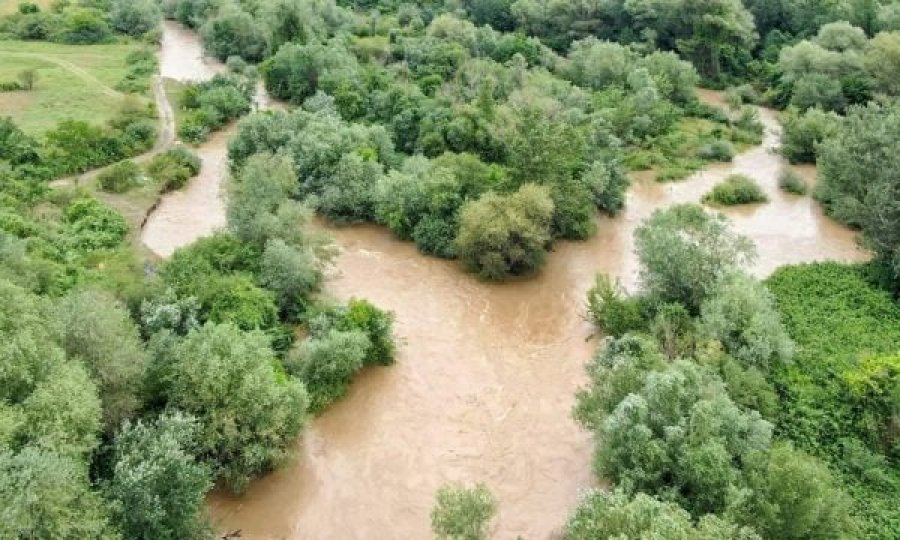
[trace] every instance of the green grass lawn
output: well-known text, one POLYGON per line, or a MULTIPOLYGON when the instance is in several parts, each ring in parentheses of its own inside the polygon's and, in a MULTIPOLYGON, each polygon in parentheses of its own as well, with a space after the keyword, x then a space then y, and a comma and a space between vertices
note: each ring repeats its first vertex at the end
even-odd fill
POLYGON ((61 120, 72 119, 103 123, 116 113, 125 96, 113 89, 127 71, 125 59, 128 53, 139 47, 135 44, 67 45, 44 42, 0 41, 0 81, 15 81, 20 72, 27 69, 36 69, 38 79, 34 90, 0 93, 0 116, 10 116, 27 133, 40 136, 61 120))

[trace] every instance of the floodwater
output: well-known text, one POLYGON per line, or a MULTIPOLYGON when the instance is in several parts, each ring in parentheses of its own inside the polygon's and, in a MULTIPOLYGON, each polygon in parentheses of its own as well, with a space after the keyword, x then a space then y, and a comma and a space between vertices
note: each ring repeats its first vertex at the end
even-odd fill
MULTIPOLYGON (((632 232, 654 209, 680 202, 697 202, 710 187, 733 171, 756 177, 771 199, 770 204, 726 210, 736 229, 756 241, 760 257, 752 271, 763 276, 782 264, 821 259, 860 260, 868 255, 855 247, 854 234, 824 217, 810 198, 785 195, 777 189, 777 177, 784 163, 769 150, 777 143, 779 127, 773 112, 760 111, 767 128, 764 144, 736 157, 734 163, 714 166, 682 182, 663 185, 636 175, 625 210, 618 218, 600 218, 598 235, 586 242, 558 242, 544 270, 538 276, 501 285, 482 283, 461 271, 455 263, 420 255, 412 244, 395 240, 383 227, 363 226, 329 230, 340 252, 329 280, 329 293, 337 298, 364 297, 396 314, 396 333, 402 344, 395 366, 367 369, 354 381, 347 396, 314 420, 297 445, 293 462, 254 482, 241 498, 215 491, 209 498, 209 510, 219 532, 239 531, 245 539, 416 539, 429 537, 429 514, 437 488, 447 482, 484 482, 498 498, 499 510, 495 525, 496 538, 554 538, 583 490, 592 486, 590 436, 570 419, 575 391, 585 380, 583 366, 592 353, 591 328, 582 318, 584 295, 597 272, 608 272, 633 289, 638 265, 633 254, 632 232)), ((162 256, 223 224, 225 211, 217 190, 225 171, 225 132, 203 145, 204 171, 182 194, 171 194, 150 220, 143 240, 162 256)))
POLYGON ((205 55, 197 33, 185 27, 174 21, 164 20, 162 27, 162 36, 159 57, 160 76, 183 82, 201 82, 212 78, 215 74, 226 71, 226 67, 215 59, 205 55))
POLYGON ((225 204, 222 191, 223 179, 227 177, 228 171, 227 143, 234 132, 234 125, 226 129, 212 134, 209 139, 194 151, 201 160, 201 170, 184 188, 163 195, 157 207, 149 216, 141 232, 141 239, 148 248, 160 257, 170 257, 177 248, 187 245, 199 238, 209 235, 226 225, 225 204))

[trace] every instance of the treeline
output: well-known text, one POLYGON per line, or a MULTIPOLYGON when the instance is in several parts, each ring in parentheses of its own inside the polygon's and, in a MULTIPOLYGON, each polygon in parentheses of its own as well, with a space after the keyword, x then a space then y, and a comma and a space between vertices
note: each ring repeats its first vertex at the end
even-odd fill
POLYGON ((0 120, 0 162, 9 169, 5 173, 20 179, 37 180, 49 180, 63 176, 83 173, 142 153, 150 149, 156 141, 157 133, 156 111, 152 104, 146 104, 136 99, 128 98, 123 102, 117 115, 105 125, 96 125, 77 120, 64 120, 38 138, 27 135, 7 117, 0 120))
MULTIPOLYGON (((0 201, 0 381, 0 505, 5 509, 0 535, 5 538, 208 538, 212 532, 203 510, 205 493, 216 483, 240 492, 252 478, 282 464, 309 417, 343 395, 356 372, 366 365, 389 365, 395 358, 391 316, 362 299, 336 305, 321 296, 322 271, 331 253, 326 242, 303 226, 311 212, 289 196, 297 183, 289 161, 282 156, 259 156, 249 160, 231 189, 227 230, 183 248, 158 268, 149 267, 126 241, 128 226, 119 213, 76 188, 48 191, 45 183, 4 162, 0 174, 3 197, 0 201), (298 327, 310 336, 298 344, 298 327)), ((191 158, 174 150, 149 167, 162 175, 190 174, 191 158)))
POLYGON ((88 44, 105 43, 115 40, 117 35, 122 35, 140 38, 152 43, 158 42, 161 35, 159 25, 162 18, 160 8, 156 0, 63 0, 54 2, 50 11, 44 11, 35 3, 26 1, 19 3, 18 12, 0 19, 0 38, 10 38, 28 40, 44 40, 70 44, 88 44))
POLYGON ((615 214, 624 205, 625 168, 659 168, 668 179, 682 177, 709 161, 732 159, 736 145, 758 142, 762 129, 751 109, 741 111, 733 118, 699 103, 693 91, 699 77, 694 68, 671 53, 641 51, 592 38, 575 43, 567 58, 560 56, 537 39, 478 25, 451 13, 428 12, 409 6, 392 11, 362 13, 325 2, 216 3, 183 0, 164 4, 164 13, 200 30, 206 50, 233 65, 263 60, 258 67, 269 94, 299 106, 294 112, 260 112, 241 123, 230 153, 235 170, 255 153, 279 152, 292 156, 299 189, 296 195, 335 223, 374 221, 388 226, 399 238, 413 240, 424 253, 459 259, 484 278, 498 279, 539 269, 554 238, 583 239, 595 233, 597 212, 615 214), (682 128, 689 119, 701 127, 688 134, 682 128))

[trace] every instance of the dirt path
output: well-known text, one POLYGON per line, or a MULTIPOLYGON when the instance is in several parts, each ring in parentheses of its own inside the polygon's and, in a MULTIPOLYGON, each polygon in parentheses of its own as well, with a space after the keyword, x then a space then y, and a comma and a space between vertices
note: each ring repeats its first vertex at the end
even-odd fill
MULTIPOLYGON (((172 147, 176 139, 176 129, 174 112, 166 93, 162 79, 158 74, 153 79, 151 85, 159 121, 157 140, 153 148, 149 151, 129 159, 138 163, 142 163, 148 161, 158 154, 172 147)), ((49 184, 51 188, 71 187, 91 182, 102 172, 114 164, 110 164, 90 171, 53 180, 49 184)))

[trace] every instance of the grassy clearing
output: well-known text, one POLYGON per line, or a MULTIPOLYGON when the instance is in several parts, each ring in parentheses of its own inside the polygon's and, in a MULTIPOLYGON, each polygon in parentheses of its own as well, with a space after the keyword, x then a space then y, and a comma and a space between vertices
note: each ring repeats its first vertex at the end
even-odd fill
POLYGON ((0 93, 0 116, 10 116, 28 134, 41 135, 62 120, 69 119, 82 120, 97 124, 107 121, 118 111, 124 96, 113 89, 128 71, 125 59, 128 53, 139 47, 135 44, 67 45, 42 42, 0 41, 0 81, 14 81, 22 70, 35 69, 39 78, 33 90, 0 93))

